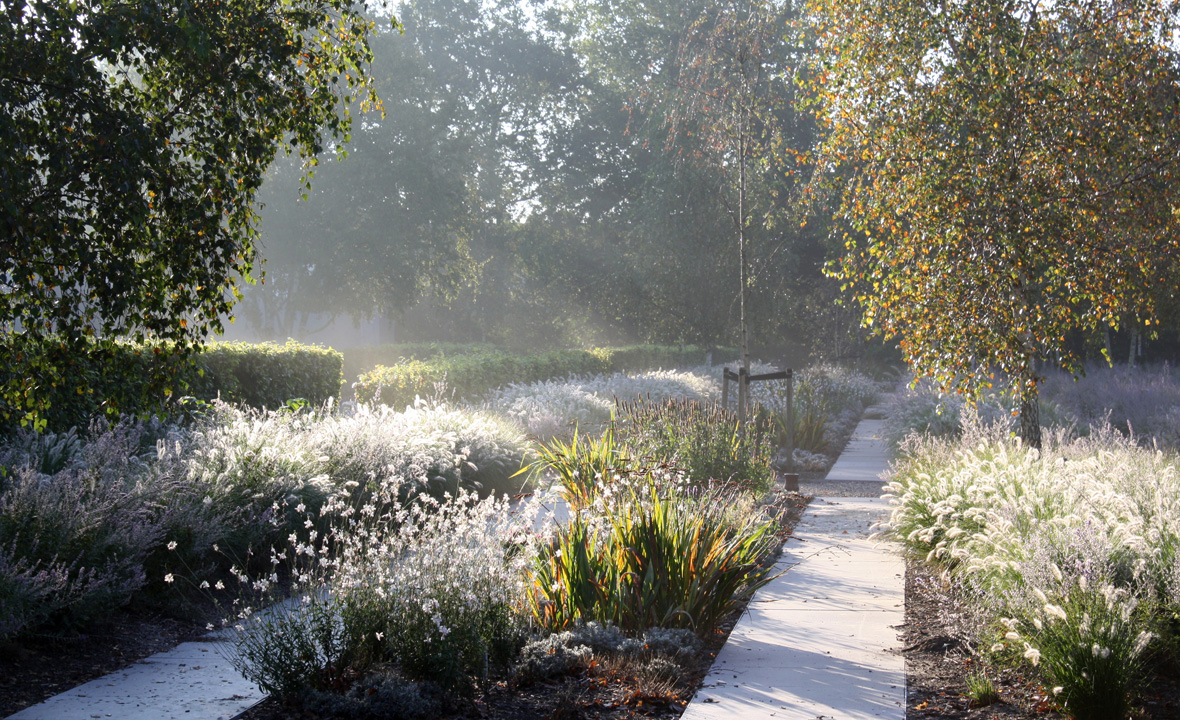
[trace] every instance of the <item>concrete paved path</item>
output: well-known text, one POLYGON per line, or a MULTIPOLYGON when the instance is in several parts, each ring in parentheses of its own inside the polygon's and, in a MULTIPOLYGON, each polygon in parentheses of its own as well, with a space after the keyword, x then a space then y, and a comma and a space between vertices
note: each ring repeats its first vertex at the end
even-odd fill
MULTIPOLYGON (((702 688, 687 708, 682 720, 759 720, 769 718, 799 720, 864 720, 881 718, 904 720, 906 712, 904 659, 898 654, 900 626, 904 623, 904 561, 892 547, 867 538, 875 524, 889 515, 889 502, 878 497, 820 497, 814 499, 785 548, 777 569, 786 573, 759 591, 718 656, 702 688)), ((879 496, 879 474, 887 468, 886 448, 879 438, 880 420, 862 420, 849 444, 850 458, 841 457, 827 477, 845 495, 851 486, 879 496)), ((812 484, 813 492, 822 496, 825 480, 812 484)))
POLYGON ((254 684, 247 681, 221 656, 212 641, 185 642, 169 651, 148 657, 121 670, 77 687, 9 716, 9 720, 88 720, 92 718, 111 718, 118 720, 229 720, 262 700, 264 696, 254 684))

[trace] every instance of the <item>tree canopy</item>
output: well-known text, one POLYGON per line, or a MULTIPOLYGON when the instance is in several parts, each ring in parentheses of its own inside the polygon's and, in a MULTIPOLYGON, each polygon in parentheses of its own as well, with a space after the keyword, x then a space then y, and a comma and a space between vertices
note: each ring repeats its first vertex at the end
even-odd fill
POLYGON ((111 0, 6 0, 0 6, 0 184, 4 189, 0 218, 0 308, 3 414, 34 418, 45 397, 42 385, 75 382, 84 393, 84 382, 68 376, 60 354, 44 352, 45 347, 82 351, 123 338, 170 342, 176 356, 215 331, 255 266, 257 233, 254 199, 265 171, 281 148, 311 164, 323 150, 348 142, 354 104, 367 108, 379 104, 369 71, 374 23, 353 0, 150 0, 128 3, 111 0))
POLYGON ((833 269, 864 309, 864 322, 887 337, 898 337, 906 359, 918 373, 937 378, 945 387, 967 392, 992 383, 998 372, 1021 399, 1021 436, 1038 447, 1037 363, 1054 363, 1076 372, 1079 360, 1066 341, 1070 330, 1115 327, 1128 318, 1151 328, 1161 284, 1173 279, 1180 247, 1180 73, 1175 42, 1178 4, 1173 0, 905 0, 812 0, 809 11, 820 43, 813 67, 819 114, 827 129, 820 160, 840 189, 840 218, 847 228, 843 258, 833 269))

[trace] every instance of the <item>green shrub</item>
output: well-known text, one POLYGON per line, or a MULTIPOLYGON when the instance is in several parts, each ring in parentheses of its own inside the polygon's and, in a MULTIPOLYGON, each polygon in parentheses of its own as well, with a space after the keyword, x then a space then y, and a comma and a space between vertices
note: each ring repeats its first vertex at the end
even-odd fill
MULTIPOLYGON (((706 349, 696 345, 673 346, 651 345, 635 345, 610 348, 598 348, 595 352, 604 352, 608 358, 611 372, 620 372, 639 371, 657 368, 677 368, 694 367, 704 364, 706 357, 706 349)), ((735 351, 718 351, 713 354, 718 358, 723 354, 730 355, 735 351)))
POLYGON ((360 375, 372 370, 379 365, 390 366, 411 360, 425 360, 439 356, 449 356, 491 351, 495 349, 493 345, 484 343, 397 343, 347 348, 343 350, 343 371, 346 382, 355 382, 360 375))
MULTIPOLYGON (((60 346, 49 343, 37 348, 20 348, 21 337, 9 334, 0 343, 6 352, 41 352, 60 366, 69 368, 68 376, 80 382, 42 388, 50 407, 42 414, 47 431, 64 431, 71 427, 86 428, 95 419, 120 415, 146 415, 174 409, 174 400, 188 394, 206 402, 220 396, 223 401, 256 407, 276 408, 297 397, 316 405, 338 398, 343 379, 341 354, 328 348, 289 342, 285 345, 213 342, 185 363, 173 355, 166 345, 148 345, 118 342, 108 348, 95 343, 87 354, 69 354, 60 346), (171 388, 165 390, 159 378, 170 378, 171 388)), ((12 432, 21 419, 18 413, 0 403, 0 431, 12 432)), ((0 368, 0 382, 5 379, 0 368)))
POLYGON ((197 371, 188 372, 189 394, 199 399, 209 401, 219 396, 223 401, 258 408, 277 409, 289 400, 299 398, 315 406, 338 398, 343 379, 341 353, 328 348, 289 341, 284 345, 269 343, 210 343, 196 359, 197 371))

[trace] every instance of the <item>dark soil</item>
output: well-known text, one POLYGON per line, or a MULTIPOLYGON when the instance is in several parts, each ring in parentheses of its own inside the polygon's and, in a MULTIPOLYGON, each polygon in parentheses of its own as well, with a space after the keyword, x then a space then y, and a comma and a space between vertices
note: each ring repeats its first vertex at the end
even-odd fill
MULTIPOLYGON (((947 720, 1051 720, 1063 717, 1055 709, 1034 668, 1006 669, 985 668, 981 665, 971 641, 974 620, 970 607, 963 602, 952 585, 943 580, 940 570, 920 561, 911 560, 907 563, 904 634, 908 701, 907 718, 947 720), (967 696, 967 677, 985 671, 995 685, 1000 699, 981 707, 975 707, 967 696)), ((1158 664, 1149 668, 1149 681, 1136 703, 1135 720, 1175 720, 1180 717, 1180 683, 1175 673, 1158 664)))
POLYGON ((120 669, 150 655, 171 649, 180 643, 197 638, 205 633, 204 624, 150 614, 119 611, 92 625, 84 634, 35 637, 0 645, 0 717, 6 717, 28 706, 120 669))

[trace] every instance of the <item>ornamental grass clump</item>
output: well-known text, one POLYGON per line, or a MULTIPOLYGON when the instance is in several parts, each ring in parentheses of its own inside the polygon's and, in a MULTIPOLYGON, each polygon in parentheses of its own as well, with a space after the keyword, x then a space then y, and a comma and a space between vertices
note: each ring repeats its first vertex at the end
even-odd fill
POLYGON ((774 481, 770 461, 777 446, 774 425, 769 415, 762 413, 749 417, 743 427, 735 411, 721 407, 718 403, 680 398, 657 401, 645 399, 619 403, 615 424, 619 441, 649 464, 667 463, 683 471, 686 477, 703 484, 726 483, 755 494, 765 493, 774 481))
POLYGON ((1084 719, 1123 718, 1137 684, 1142 681, 1143 653, 1149 644, 1176 645, 1175 628, 1168 622, 1179 610, 1175 581, 1180 539, 1180 460, 1174 455, 1144 448, 1110 428, 1093 428, 1087 437, 1071 438, 1064 430, 1050 434, 1041 453, 1025 447, 998 428, 970 428, 960 441, 913 438, 905 444, 903 458, 895 465, 889 487, 895 503, 889 530, 904 546, 946 566, 969 587, 985 612, 1006 626, 993 649, 1010 660, 1036 663, 1067 714, 1084 719))
POLYGON ((733 490, 688 490, 664 479, 652 478, 650 482, 632 484, 601 503, 597 513, 575 514, 550 543, 542 545, 529 573, 534 589, 528 600, 535 621, 550 631, 565 630, 590 620, 612 624, 632 634, 651 627, 689 628, 703 638, 708 638, 720 620, 770 579, 764 561, 777 544, 773 522, 752 512, 735 513, 734 506, 745 505, 733 490))
POLYGON ((207 531, 199 503, 194 509, 182 472, 163 464, 155 464, 141 451, 148 428, 143 423, 124 423, 109 427, 101 422, 91 427, 85 443, 74 433, 19 436, 2 454, 5 464, 0 480, 0 640, 34 632, 76 631, 90 620, 127 604, 147 583, 154 558, 164 550, 164 537, 171 529, 184 527, 187 534, 201 536, 207 531))
POLYGON ((610 422, 616 401, 643 398, 658 401, 674 398, 715 399, 720 396, 720 383, 705 369, 691 370, 660 370, 637 373, 618 373, 588 376, 572 376, 566 379, 524 384, 511 384, 497 390, 489 399, 488 405, 492 410, 508 417, 526 429, 530 435, 543 440, 569 435, 575 427, 585 432, 596 432, 610 422))
POLYGON ((384 667, 393 667, 409 680, 434 682, 448 694, 467 694, 488 676, 489 669, 506 668, 526 638, 524 570, 531 556, 528 546, 536 514, 534 510, 513 512, 507 498, 485 498, 462 491, 441 501, 422 493, 407 500, 399 478, 390 478, 359 509, 345 490, 334 495, 317 516, 307 513, 306 529, 292 533, 284 545, 271 551, 272 570, 256 575, 235 568, 240 586, 250 601, 236 606, 227 651, 236 668, 265 691, 291 698, 306 688, 346 693, 351 681, 384 667), (291 580, 287 599, 278 590, 282 577, 291 580), (316 530, 320 518, 329 519, 327 531, 316 530))

